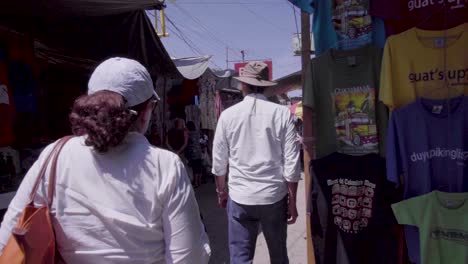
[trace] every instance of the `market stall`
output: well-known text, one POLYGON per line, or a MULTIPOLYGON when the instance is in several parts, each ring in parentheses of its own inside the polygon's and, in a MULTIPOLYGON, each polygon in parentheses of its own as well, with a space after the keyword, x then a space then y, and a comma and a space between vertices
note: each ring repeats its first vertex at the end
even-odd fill
POLYGON ((162 2, 145 0, 135 1, 90 0, 84 1, 75 0, 59 1, 5 0, 0 2, 0 157, 0 205, 7 205, 23 176, 46 145, 60 137, 71 133, 68 122, 68 114, 74 99, 87 91, 87 81, 92 70, 100 61, 112 56, 123 56, 139 60, 148 68, 155 82, 161 79, 179 77, 179 73, 156 34, 151 23, 145 13, 146 9, 162 9, 162 2))
MULTIPOLYGON (((314 242, 309 251, 309 263, 403 263, 468 263, 468 249, 462 238, 468 231, 468 175, 467 164, 468 143, 467 102, 468 86, 466 70, 468 66, 468 6, 465 1, 291 1, 307 12, 313 13, 313 29, 316 55, 304 71, 303 103, 304 141, 312 158, 306 169, 310 171, 310 190, 308 195, 310 231, 307 236, 314 242)), ((305 20, 310 19, 305 13, 305 20)))

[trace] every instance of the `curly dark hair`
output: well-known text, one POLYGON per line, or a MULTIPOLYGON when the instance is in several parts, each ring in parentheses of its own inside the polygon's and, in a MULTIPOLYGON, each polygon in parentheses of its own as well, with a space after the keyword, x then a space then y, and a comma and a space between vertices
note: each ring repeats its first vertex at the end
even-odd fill
POLYGON ((73 133, 78 136, 87 135, 85 143, 87 146, 91 146, 97 151, 101 153, 107 152, 110 148, 120 144, 131 129, 138 116, 132 111, 125 106, 125 99, 120 95, 116 93, 108 91, 100 91, 93 94, 79 97, 75 102, 69 117, 73 133))

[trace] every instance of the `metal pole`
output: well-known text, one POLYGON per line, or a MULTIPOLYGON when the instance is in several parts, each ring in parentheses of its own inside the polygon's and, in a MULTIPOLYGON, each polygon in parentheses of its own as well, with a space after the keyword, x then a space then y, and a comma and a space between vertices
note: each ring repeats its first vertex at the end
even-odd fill
MULTIPOLYGON (((307 74, 312 74, 307 72, 307 66, 310 61, 311 52, 310 21, 310 16, 307 12, 301 11, 301 38, 302 60, 302 83, 303 89, 307 74)), ((310 217, 306 217, 307 233, 307 264, 315 264, 315 260, 311 234, 311 228, 310 217)), ((308 192, 310 188, 310 180, 309 167, 310 157, 308 151, 304 151, 304 169, 305 177, 306 203, 308 203, 308 192)), ((304 114, 304 123, 308 122, 312 122, 312 120, 306 119, 304 114)))

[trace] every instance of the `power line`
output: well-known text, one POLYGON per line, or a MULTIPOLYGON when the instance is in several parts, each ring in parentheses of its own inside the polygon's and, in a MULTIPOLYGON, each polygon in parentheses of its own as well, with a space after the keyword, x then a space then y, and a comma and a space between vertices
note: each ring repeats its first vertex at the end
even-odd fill
MULTIPOLYGON (((231 44, 224 41, 219 38, 214 34, 212 29, 202 23, 203 22, 182 7, 175 3, 173 3, 176 8, 177 8, 193 21, 200 26, 200 28, 207 32, 208 34, 207 36, 217 43, 223 46, 223 48, 225 47, 229 47, 232 45, 231 44)), ((238 54, 242 51, 240 49, 230 48, 231 50, 236 51, 235 55, 240 58, 242 57, 238 54)))
POLYGON ((294 17, 296 29, 296 33, 299 35, 300 34, 299 29, 298 23, 297 20, 296 11, 295 6, 291 3, 290 3, 293 10, 294 17))
MULTIPOLYGON (((204 55, 200 48, 197 47, 193 41, 186 37, 180 28, 166 15, 166 19, 167 19, 169 23, 168 27, 170 24, 176 30, 174 30, 169 27, 168 28, 173 34, 184 42, 194 53, 199 53, 197 54, 201 56, 204 55)), ((217 68, 221 69, 221 67, 213 61, 211 59, 210 63, 214 64, 217 68)))
POLYGON ((203 5, 207 4, 208 5, 235 5, 239 3, 249 5, 270 5, 279 3, 276 1, 261 1, 255 0, 255 2, 194 2, 196 1, 190 2, 181 2, 178 4, 192 5, 190 4, 199 5, 197 4, 203 5))
POLYGON ((250 8, 245 4, 242 2, 238 2, 239 5, 242 6, 248 11, 255 16, 261 20, 262 20, 268 24, 272 26, 277 30, 282 31, 288 31, 289 33, 289 29, 284 28, 279 26, 272 22, 268 19, 264 17, 264 16, 257 13, 250 8))
MULTIPOLYGON (((204 25, 202 21, 182 7, 176 3, 173 3, 176 8, 177 8, 193 21, 197 24, 198 24, 200 28, 208 33, 207 37, 214 41, 213 44, 217 44, 221 46, 219 47, 223 49, 226 47, 230 50, 234 52, 234 56, 240 60, 243 58, 239 55, 242 53, 242 50, 237 48, 232 47, 231 43, 228 43, 219 38, 213 33, 215 31, 208 27, 209 26, 204 25)), ((270 22, 270 24, 276 28, 278 27, 270 22)), ((255 14, 253 15, 260 16, 254 12, 255 11, 250 10, 255 14)), ((236 1, 235 4, 239 5, 240 2, 236 1)), ((205 36, 201 37, 200 38, 204 40, 205 36)), ((255 55, 255 52, 251 51, 251 53, 255 55)), ((258 58, 263 56, 260 56, 257 54, 258 58)), ((249 9, 247 6, 245 7, 249 9)), ((187 2, 182 2, 185 3, 187 2)), ((274 2, 277 3, 279 2, 274 2)))
MULTIPOLYGON (((175 25, 170 18, 166 15, 166 19, 167 19, 169 23, 168 26, 168 30, 185 43, 194 53, 198 53, 199 55, 203 54, 200 52, 200 49, 196 47, 196 45, 184 36, 183 32, 175 25), (175 29, 170 29, 169 25, 173 25, 171 26, 175 29)), ((155 14, 149 13, 153 18, 156 18, 155 14)))
POLYGON ((183 32, 179 29, 177 25, 175 25, 170 18, 166 15, 166 18, 172 27, 174 27, 178 34, 175 35, 180 37, 179 38, 194 52, 197 53, 201 56, 202 54, 201 50, 191 41, 184 36, 183 32))
MULTIPOLYGON (((203 45, 204 47, 208 46, 213 50, 215 51, 215 54, 211 53, 210 55, 217 55, 217 56, 222 57, 222 55, 220 56, 219 53, 220 50, 222 54, 224 52, 224 47, 222 46, 214 46, 211 44, 215 44, 217 43, 207 42, 203 45)), ((196 38, 200 41, 206 41, 206 38, 199 34, 198 35, 196 31, 190 31, 190 30, 184 35, 189 36, 192 34, 192 36, 196 38)), ((173 23, 178 24, 177 21, 173 21, 173 23)), ((194 41, 190 41, 193 43, 194 43, 194 41)), ((193 39, 195 38, 190 38, 193 39)), ((219 67, 218 65, 217 67, 219 67)))

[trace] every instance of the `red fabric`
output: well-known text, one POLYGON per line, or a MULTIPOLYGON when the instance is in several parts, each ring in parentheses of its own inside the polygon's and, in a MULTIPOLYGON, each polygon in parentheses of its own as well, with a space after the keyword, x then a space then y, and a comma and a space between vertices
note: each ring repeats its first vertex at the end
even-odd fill
MULTIPOLYGON (((174 90, 169 93, 167 102, 171 105, 190 105, 194 103, 194 97, 198 94, 199 90, 198 83, 198 79, 193 80, 189 80, 185 79, 182 83, 181 87, 178 87, 178 91, 174 90)), ((173 89, 175 88, 174 86, 173 89)))

